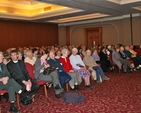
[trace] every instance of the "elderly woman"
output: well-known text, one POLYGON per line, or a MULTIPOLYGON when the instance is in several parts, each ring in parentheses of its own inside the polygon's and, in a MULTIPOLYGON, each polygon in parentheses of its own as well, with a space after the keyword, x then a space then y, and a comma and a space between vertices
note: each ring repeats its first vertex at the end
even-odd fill
POLYGON ((53 67, 58 71, 60 83, 62 87, 63 89, 64 87, 71 79, 70 75, 63 71, 63 64, 58 60, 60 59, 56 59, 54 53, 55 52, 50 51, 49 55, 50 59, 48 60, 48 64, 52 67, 53 67))
POLYGON ((68 49, 62 49, 61 54, 62 52, 62 55, 59 60, 60 60, 60 62, 64 65, 63 70, 68 73, 71 77, 72 78, 69 82, 69 84, 72 90, 77 90, 80 88, 78 86, 82 81, 80 74, 78 72, 74 72, 74 71, 70 62, 70 59, 68 57, 68 49))
POLYGON ((100 75, 103 80, 108 80, 110 79, 106 77, 103 72, 100 66, 96 63, 91 55, 91 50, 88 49, 86 52, 86 55, 83 60, 85 65, 89 66, 90 67, 94 70, 96 71, 97 83, 101 83, 100 79, 100 75))
POLYGON ((91 75, 89 71, 85 69, 87 68, 86 67, 81 58, 79 55, 77 55, 78 50, 75 48, 73 48, 72 51, 72 55, 70 57, 70 62, 74 70, 74 71, 79 72, 79 73, 84 80, 85 82, 86 88, 93 88, 93 87, 90 83, 90 75, 91 75))
POLYGON ((48 74, 43 73, 45 68, 47 68, 51 66, 48 64, 46 59, 48 58, 48 53, 49 52, 45 51, 44 52, 40 58, 36 60, 35 65, 35 75, 34 73, 35 78, 43 81, 52 82, 52 84, 53 84, 56 95, 56 98, 60 98, 60 95, 63 91, 62 87, 61 87, 57 71, 56 70, 48 74))
POLYGON ((32 65, 33 66, 34 65, 36 61, 36 57, 33 57, 33 54, 31 50, 27 50, 26 52, 26 56, 27 56, 24 60, 25 63, 28 63, 32 65))

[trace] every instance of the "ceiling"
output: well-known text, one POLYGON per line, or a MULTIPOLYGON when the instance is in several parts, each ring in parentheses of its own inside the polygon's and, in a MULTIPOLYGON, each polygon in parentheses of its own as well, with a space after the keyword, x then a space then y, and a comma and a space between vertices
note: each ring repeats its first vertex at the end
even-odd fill
POLYGON ((141 0, 0 0, 0 19, 4 19, 23 20, 37 22, 44 22, 63 23, 67 23, 86 20, 91 20, 104 18, 109 17, 114 17, 131 14, 141 13, 141 0))

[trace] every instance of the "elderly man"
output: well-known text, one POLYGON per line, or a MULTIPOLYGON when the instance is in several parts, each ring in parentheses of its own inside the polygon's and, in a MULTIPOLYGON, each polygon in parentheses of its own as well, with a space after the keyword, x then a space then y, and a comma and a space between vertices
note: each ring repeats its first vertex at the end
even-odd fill
POLYGON ((100 66, 96 63, 91 55, 91 50, 87 49, 89 50, 86 50, 86 55, 83 60, 84 64, 88 66, 94 68, 92 69, 96 71, 97 83, 101 83, 100 79, 100 75, 103 80, 108 80, 110 79, 106 77, 103 72, 100 66))

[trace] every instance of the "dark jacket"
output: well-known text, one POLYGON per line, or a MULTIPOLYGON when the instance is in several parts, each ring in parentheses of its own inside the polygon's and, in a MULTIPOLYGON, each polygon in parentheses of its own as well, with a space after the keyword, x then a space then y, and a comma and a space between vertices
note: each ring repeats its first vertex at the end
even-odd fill
POLYGON ((119 52, 121 56, 121 58, 126 59, 128 56, 127 57, 126 53, 122 52, 119 52))
POLYGON ((100 61, 107 61, 108 59, 108 58, 107 54, 106 54, 102 52, 99 53, 100 61))
POLYGON ((11 60, 7 65, 7 67, 10 73, 11 77, 15 79, 16 80, 20 80, 21 81, 26 80, 26 81, 30 79, 30 77, 26 69, 26 67, 23 61, 21 60, 18 61, 20 69, 22 73, 23 77, 20 76, 20 72, 18 68, 15 63, 11 60))
POLYGON ((63 64, 59 61, 61 60, 57 59, 52 60, 54 59, 50 59, 47 61, 50 66, 56 68, 58 69, 56 70, 63 70, 63 64))
POLYGON ((0 78, 4 77, 8 77, 11 78, 10 75, 10 74, 5 65, 6 64, 1 63, 1 66, 2 72, 0 72, 0 78))

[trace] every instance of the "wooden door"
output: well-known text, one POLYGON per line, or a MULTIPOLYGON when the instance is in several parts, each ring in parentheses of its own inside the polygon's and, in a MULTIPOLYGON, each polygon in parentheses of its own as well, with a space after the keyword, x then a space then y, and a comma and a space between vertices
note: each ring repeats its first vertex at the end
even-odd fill
POLYGON ((96 27, 94 28, 85 28, 84 31, 84 43, 87 47, 91 47, 95 45, 102 45, 102 27, 96 27))

